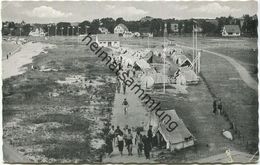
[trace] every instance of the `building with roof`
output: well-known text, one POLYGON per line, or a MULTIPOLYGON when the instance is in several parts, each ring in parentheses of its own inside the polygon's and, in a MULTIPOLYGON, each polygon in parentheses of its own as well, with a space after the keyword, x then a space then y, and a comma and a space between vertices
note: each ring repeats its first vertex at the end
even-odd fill
POLYGON ((123 24, 121 23, 117 25, 114 29, 114 33, 116 34, 123 35, 124 33, 129 31, 128 28, 123 24))
POLYGON ((172 32, 174 33, 178 33, 179 31, 179 27, 178 23, 171 23, 170 27, 172 32))
POLYGON ((240 29, 238 25, 224 25, 222 32, 222 36, 225 37, 233 37, 240 36, 241 34, 241 33, 240 29))
POLYGON ((120 43, 119 36, 118 34, 97 34, 96 37, 96 42, 97 42, 99 46, 108 47, 120 47, 120 43))
POLYGON ((32 30, 30 31, 29 36, 45 36, 46 34, 43 29, 42 27, 38 26, 34 26, 32 30))

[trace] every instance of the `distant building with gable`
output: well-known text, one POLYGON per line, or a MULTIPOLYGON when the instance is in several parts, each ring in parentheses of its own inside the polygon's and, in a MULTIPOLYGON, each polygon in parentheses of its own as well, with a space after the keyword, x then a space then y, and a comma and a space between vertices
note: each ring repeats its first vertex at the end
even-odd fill
POLYGON ((241 33, 240 29, 238 25, 224 25, 222 32, 222 36, 227 37, 233 37, 240 36, 241 34, 241 33))
POLYGON ((117 34, 121 35, 121 37, 124 33, 129 31, 127 27, 123 24, 121 23, 122 24, 118 24, 114 29, 114 33, 117 34))

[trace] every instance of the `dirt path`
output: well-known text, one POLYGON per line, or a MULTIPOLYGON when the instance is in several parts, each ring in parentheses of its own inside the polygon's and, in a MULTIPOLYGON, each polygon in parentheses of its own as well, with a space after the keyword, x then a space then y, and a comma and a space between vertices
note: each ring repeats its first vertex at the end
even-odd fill
MULTIPOLYGON (((114 101, 113 115, 112 118, 112 125, 116 126, 120 126, 121 131, 126 124, 131 128, 134 127, 141 126, 147 123, 148 119, 148 114, 144 107, 142 105, 138 97, 138 95, 135 95, 134 92, 129 89, 127 90, 126 95, 122 94, 122 90, 121 88, 121 93, 116 93, 114 101), (123 103, 124 98, 126 98, 129 104, 128 113, 126 116, 125 113, 124 115, 122 101, 123 103)), ((151 160, 146 160, 145 156, 138 157, 137 152, 137 146, 133 144, 133 156, 128 156, 127 150, 125 146, 123 152, 124 155, 121 157, 117 147, 114 147, 113 150, 112 157, 110 158, 105 158, 102 163, 150 163, 155 161, 151 160)), ((133 132, 134 138, 137 132, 133 132)), ((145 132, 142 132, 142 134, 146 134, 146 130, 145 132)), ((134 144, 134 139, 133 142, 134 144)))
MULTIPOLYGON (((223 54, 218 53, 207 50, 202 49, 203 52, 209 53, 220 57, 225 59, 226 60, 235 67, 235 68, 238 72, 241 78, 247 85, 247 86, 251 88, 257 92, 258 92, 258 85, 257 81, 252 78, 247 70, 240 64, 235 60, 234 59, 223 54)), ((192 49, 192 47, 185 46, 181 45, 178 45, 185 48, 192 49)))

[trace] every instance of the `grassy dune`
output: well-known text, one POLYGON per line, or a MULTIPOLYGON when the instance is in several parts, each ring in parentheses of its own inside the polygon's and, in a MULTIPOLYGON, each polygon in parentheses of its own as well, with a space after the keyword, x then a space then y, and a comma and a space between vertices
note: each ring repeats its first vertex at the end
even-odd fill
POLYGON ((108 123, 112 108, 111 102, 113 101, 115 88, 113 82, 114 75, 101 64, 98 58, 91 54, 90 50, 85 45, 78 45, 75 40, 70 41, 60 39, 51 41, 52 44, 56 44, 57 48, 49 50, 47 54, 42 54, 33 58, 33 63, 38 69, 32 71, 29 64, 28 71, 21 75, 4 80, 3 85, 3 104, 4 138, 6 141, 16 148, 32 162, 74 163, 81 162, 99 162, 103 152, 103 148, 96 149, 90 142, 94 139, 103 139, 103 130, 108 123), (82 86, 82 83, 66 84, 61 84, 57 81, 63 81, 67 78, 76 75, 81 76, 91 85, 82 86), (46 68, 56 69, 58 71, 39 71, 43 66, 46 68), (101 84, 98 86, 92 85, 92 81, 97 81, 101 84))

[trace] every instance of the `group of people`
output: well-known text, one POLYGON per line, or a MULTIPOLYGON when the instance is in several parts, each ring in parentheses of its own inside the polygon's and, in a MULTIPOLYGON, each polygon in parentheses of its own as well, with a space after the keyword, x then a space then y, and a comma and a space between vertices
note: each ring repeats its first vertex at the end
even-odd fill
POLYGON ((108 157, 111 157, 111 155, 113 151, 113 145, 118 148, 119 151, 121 156, 123 156, 123 151, 125 146, 126 148, 129 156, 133 156, 133 145, 137 145, 137 152, 139 157, 143 156, 142 155, 143 149, 146 159, 150 159, 150 154, 152 147, 152 141, 153 135, 152 130, 152 126, 149 126, 149 131, 148 129, 147 135, 143 135, 138 129, 136 132, 135 139, 132 131, 127 124, 123 130, 122 131, 118 125, 116 129, 115 129, 113 125, 112 125, 106 137, 106 150, 108 157))
POLYGON ((223 107, 222 102, 220 98, 215 98, 213 102, 213 112, 215 115, 219 114, 223 114, 223 107))

